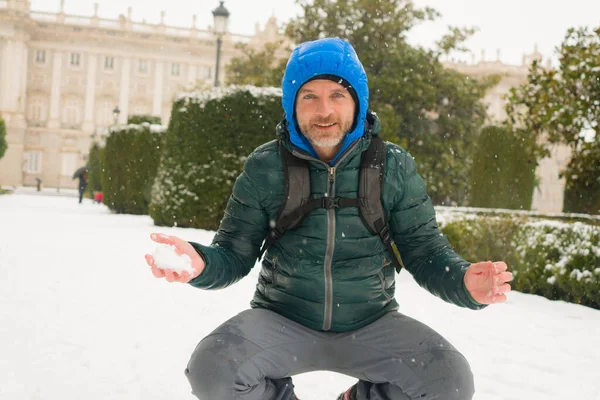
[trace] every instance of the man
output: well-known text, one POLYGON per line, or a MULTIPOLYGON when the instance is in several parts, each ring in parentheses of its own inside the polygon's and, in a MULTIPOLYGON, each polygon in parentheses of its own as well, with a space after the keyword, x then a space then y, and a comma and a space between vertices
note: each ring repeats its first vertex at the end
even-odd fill
POLYGON ((88 184, 87 174, 88 173, 84 171, 78 176, 79 180, 78 190, 79 192, 79 203, 81 204, 84 195, 88 184))
MULTIPOLYGON (((450 343, 426 325, 399 313, 395 295, 393 255, 380 237, 369 232, 355 207, 313 209, 296 228, 287 231, 267 249, 250 311, 244 311, 223 324, 197 345, 185 372, 198 399, 295 400, 291 376, 314 370, 336 371, 359 379, 339 399, 381 400, 386 399, 471 399, 475 389, 468 362, 450 343)), ((259 147, 250 156, 234 186, 223 220, 211 246, 189 243, 177 237, 151 234, 153 241, 175 245, 178 253, 190 256, 195 274, 158 269, 150 255, 145 255, 154 275, 172 282, 186 282, 198 288, 217 289, 231 285, 249 273, 259 255, 261 245, 277 221, 285 194, 285 166, 280 153, 287 151, 297 158, 310 161, 310 197, 357 197, 362 156, 382 128, 375 114, 368 111, 367 74, 350 44, 334 37, 300 44, 290 56, 282 83, 285 120, 278 126, 279 140, 259 147)), ((473 309, 504 301, 512 276, 503 262, 468 263, 455 253, 437 227, 434 210, 411 156, 398 146, 386 142, 384 183, 381 195, 388 226, 406 267, 420 285, 448 302, 473 309)))

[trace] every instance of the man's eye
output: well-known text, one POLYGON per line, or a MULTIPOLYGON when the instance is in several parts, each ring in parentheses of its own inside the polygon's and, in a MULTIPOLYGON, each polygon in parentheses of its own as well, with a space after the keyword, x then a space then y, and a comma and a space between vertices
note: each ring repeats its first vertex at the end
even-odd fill
POLYGON ((311 99, 315 98, 315 96, 311 94, 308 94, 304 96, 304 99, 311 99))
POLYGON ((338 98, 342 98, 345 97, 343 93, 337 92, 333 94, 332 97, 338 98))

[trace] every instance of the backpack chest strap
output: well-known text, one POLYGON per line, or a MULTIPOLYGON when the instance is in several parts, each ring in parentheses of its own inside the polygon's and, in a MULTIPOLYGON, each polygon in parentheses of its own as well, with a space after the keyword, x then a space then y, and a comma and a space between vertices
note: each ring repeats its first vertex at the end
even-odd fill
POLYGON ((271 224, 271 232, 266 238, 259 257, 287 231, 296 228, 302 221, 305 215, 318 208, 326 209, 352 207, 358 208, 361 220, 370 233, 379 236, 386 247, 398 272, 403 266, 400 254, 389 232, 386 222, 385 212, 381 198, 384 182, 386 150, 385 145, 380 137, 374 135, 367 150, 362 154, 357 198, 330 197, 310 198, 310 170, 308 161, 294 156, 285 147, 280 140, 279 148, 284 170, 285 186, 284 199, 279 211, 278 219, 271 224))

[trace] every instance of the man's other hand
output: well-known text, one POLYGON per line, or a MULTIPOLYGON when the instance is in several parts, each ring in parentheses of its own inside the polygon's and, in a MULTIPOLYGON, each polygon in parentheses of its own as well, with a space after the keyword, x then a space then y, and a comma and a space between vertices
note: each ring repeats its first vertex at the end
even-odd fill
POLYGON ((465 286, 474 300, 482 304, 492 304, 506 301, 506 294, 512 289, 508 283, 513 279, 512 273, 507 271, 507 267, 506 263, 501 261, 497 262, 488 261, 471 264, 467 270, 464 277, 465 286))

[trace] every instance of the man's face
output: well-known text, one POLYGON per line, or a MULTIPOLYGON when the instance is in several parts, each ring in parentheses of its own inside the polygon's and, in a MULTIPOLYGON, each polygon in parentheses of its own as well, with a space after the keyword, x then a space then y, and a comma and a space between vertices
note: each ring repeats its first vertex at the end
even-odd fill
POLYGON ((355 103, 352 97, 346 88, 334 81, 323 79, 317 79, 309 82, 302 86, 298 92, 295 105, 296 118, 301 131, 314 147, 327 148, 335 147, 339 145, 354 123, 355 103))

